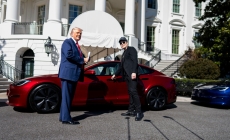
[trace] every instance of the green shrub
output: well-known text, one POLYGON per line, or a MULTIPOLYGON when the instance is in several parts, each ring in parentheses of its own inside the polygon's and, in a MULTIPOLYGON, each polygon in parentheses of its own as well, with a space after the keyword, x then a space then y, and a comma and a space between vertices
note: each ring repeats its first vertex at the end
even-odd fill
POLYGON ((185 77, 189 79, 209 79, 213 80, 218 78, 220 76, 220 72, 219 68, 215 63, 210 60, 201 58, 197 58, 199 59, 189 60, 183 64, 182 65, 179 69, 179 72, 182 77, 185 77))
POLYGON ((194 87, 195 86, 202 83, 213 84, 215 84, 221 82, 220 80, 211 80, 195 79, 175 79, 176 83, 176 88, 177 96, 186 96, 191 97, 191 94, 194 87))

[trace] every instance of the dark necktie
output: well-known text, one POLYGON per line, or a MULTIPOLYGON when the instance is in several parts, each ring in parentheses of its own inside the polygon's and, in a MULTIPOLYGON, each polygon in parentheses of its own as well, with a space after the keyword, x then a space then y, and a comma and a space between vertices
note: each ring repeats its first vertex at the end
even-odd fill
POLYGON ((77 41, 76 44, 76 45, 78 49, 80 55, 82 58, 82 53, 79 45, 77 41))

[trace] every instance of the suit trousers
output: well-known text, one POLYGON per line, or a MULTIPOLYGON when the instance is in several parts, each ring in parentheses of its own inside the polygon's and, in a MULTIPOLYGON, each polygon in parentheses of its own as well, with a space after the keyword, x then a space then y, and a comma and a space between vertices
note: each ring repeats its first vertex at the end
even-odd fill
POLYGON ((70 115, 71 107, 72 102, 76 88, 77 84, 77 81, 71 81, 63 79, 61 79, 62 93, 62 99, 60 111, 60 115, 59 120, 62 121, 72 121, 72 119, 70 115))
POLYGON ((131 112, 135 110, 136 113, 141 113, 141 105, 137 90, 137 79, 133 80, 129 77, 126 74, 125 79, 128 87, 129 99, 129 106, 128 111, 131 112))

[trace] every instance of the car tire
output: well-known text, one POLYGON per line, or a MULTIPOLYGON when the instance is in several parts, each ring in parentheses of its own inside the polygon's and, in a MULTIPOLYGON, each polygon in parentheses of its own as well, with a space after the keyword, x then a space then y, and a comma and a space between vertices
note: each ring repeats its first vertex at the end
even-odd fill
POLYGON ((147 101, 148 107, 152 110, 160 110, 164 108, 166 104, 167 95, 164 89, 163 89, 159 87, 152 87, 154 88, 150 89, 147 95, 147 101))
POLYGON ((31 108, 35 111, 39 113, 52 113, 58 111, 59 111, 60 107, 61 99, 61 90, 57 86, 50 84, 44 84, 37 86, 31 93, 29 97, 29 103, 31 108))

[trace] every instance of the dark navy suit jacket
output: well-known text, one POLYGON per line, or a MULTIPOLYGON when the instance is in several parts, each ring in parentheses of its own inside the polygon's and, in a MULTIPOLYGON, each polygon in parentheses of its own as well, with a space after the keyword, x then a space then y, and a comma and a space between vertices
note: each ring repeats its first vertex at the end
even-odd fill
POLYGON ((77 47, 75 43, 72 38, 69 38, 64 41, 61 48, 61 61, 59 69, 58 77, 62 79, 64 79, 72 81, 78 81, 81 73, 81 69, 83 64, 84 64, 84 60, 83 57, 80 57, 80 52, 79 52, 77 47))

